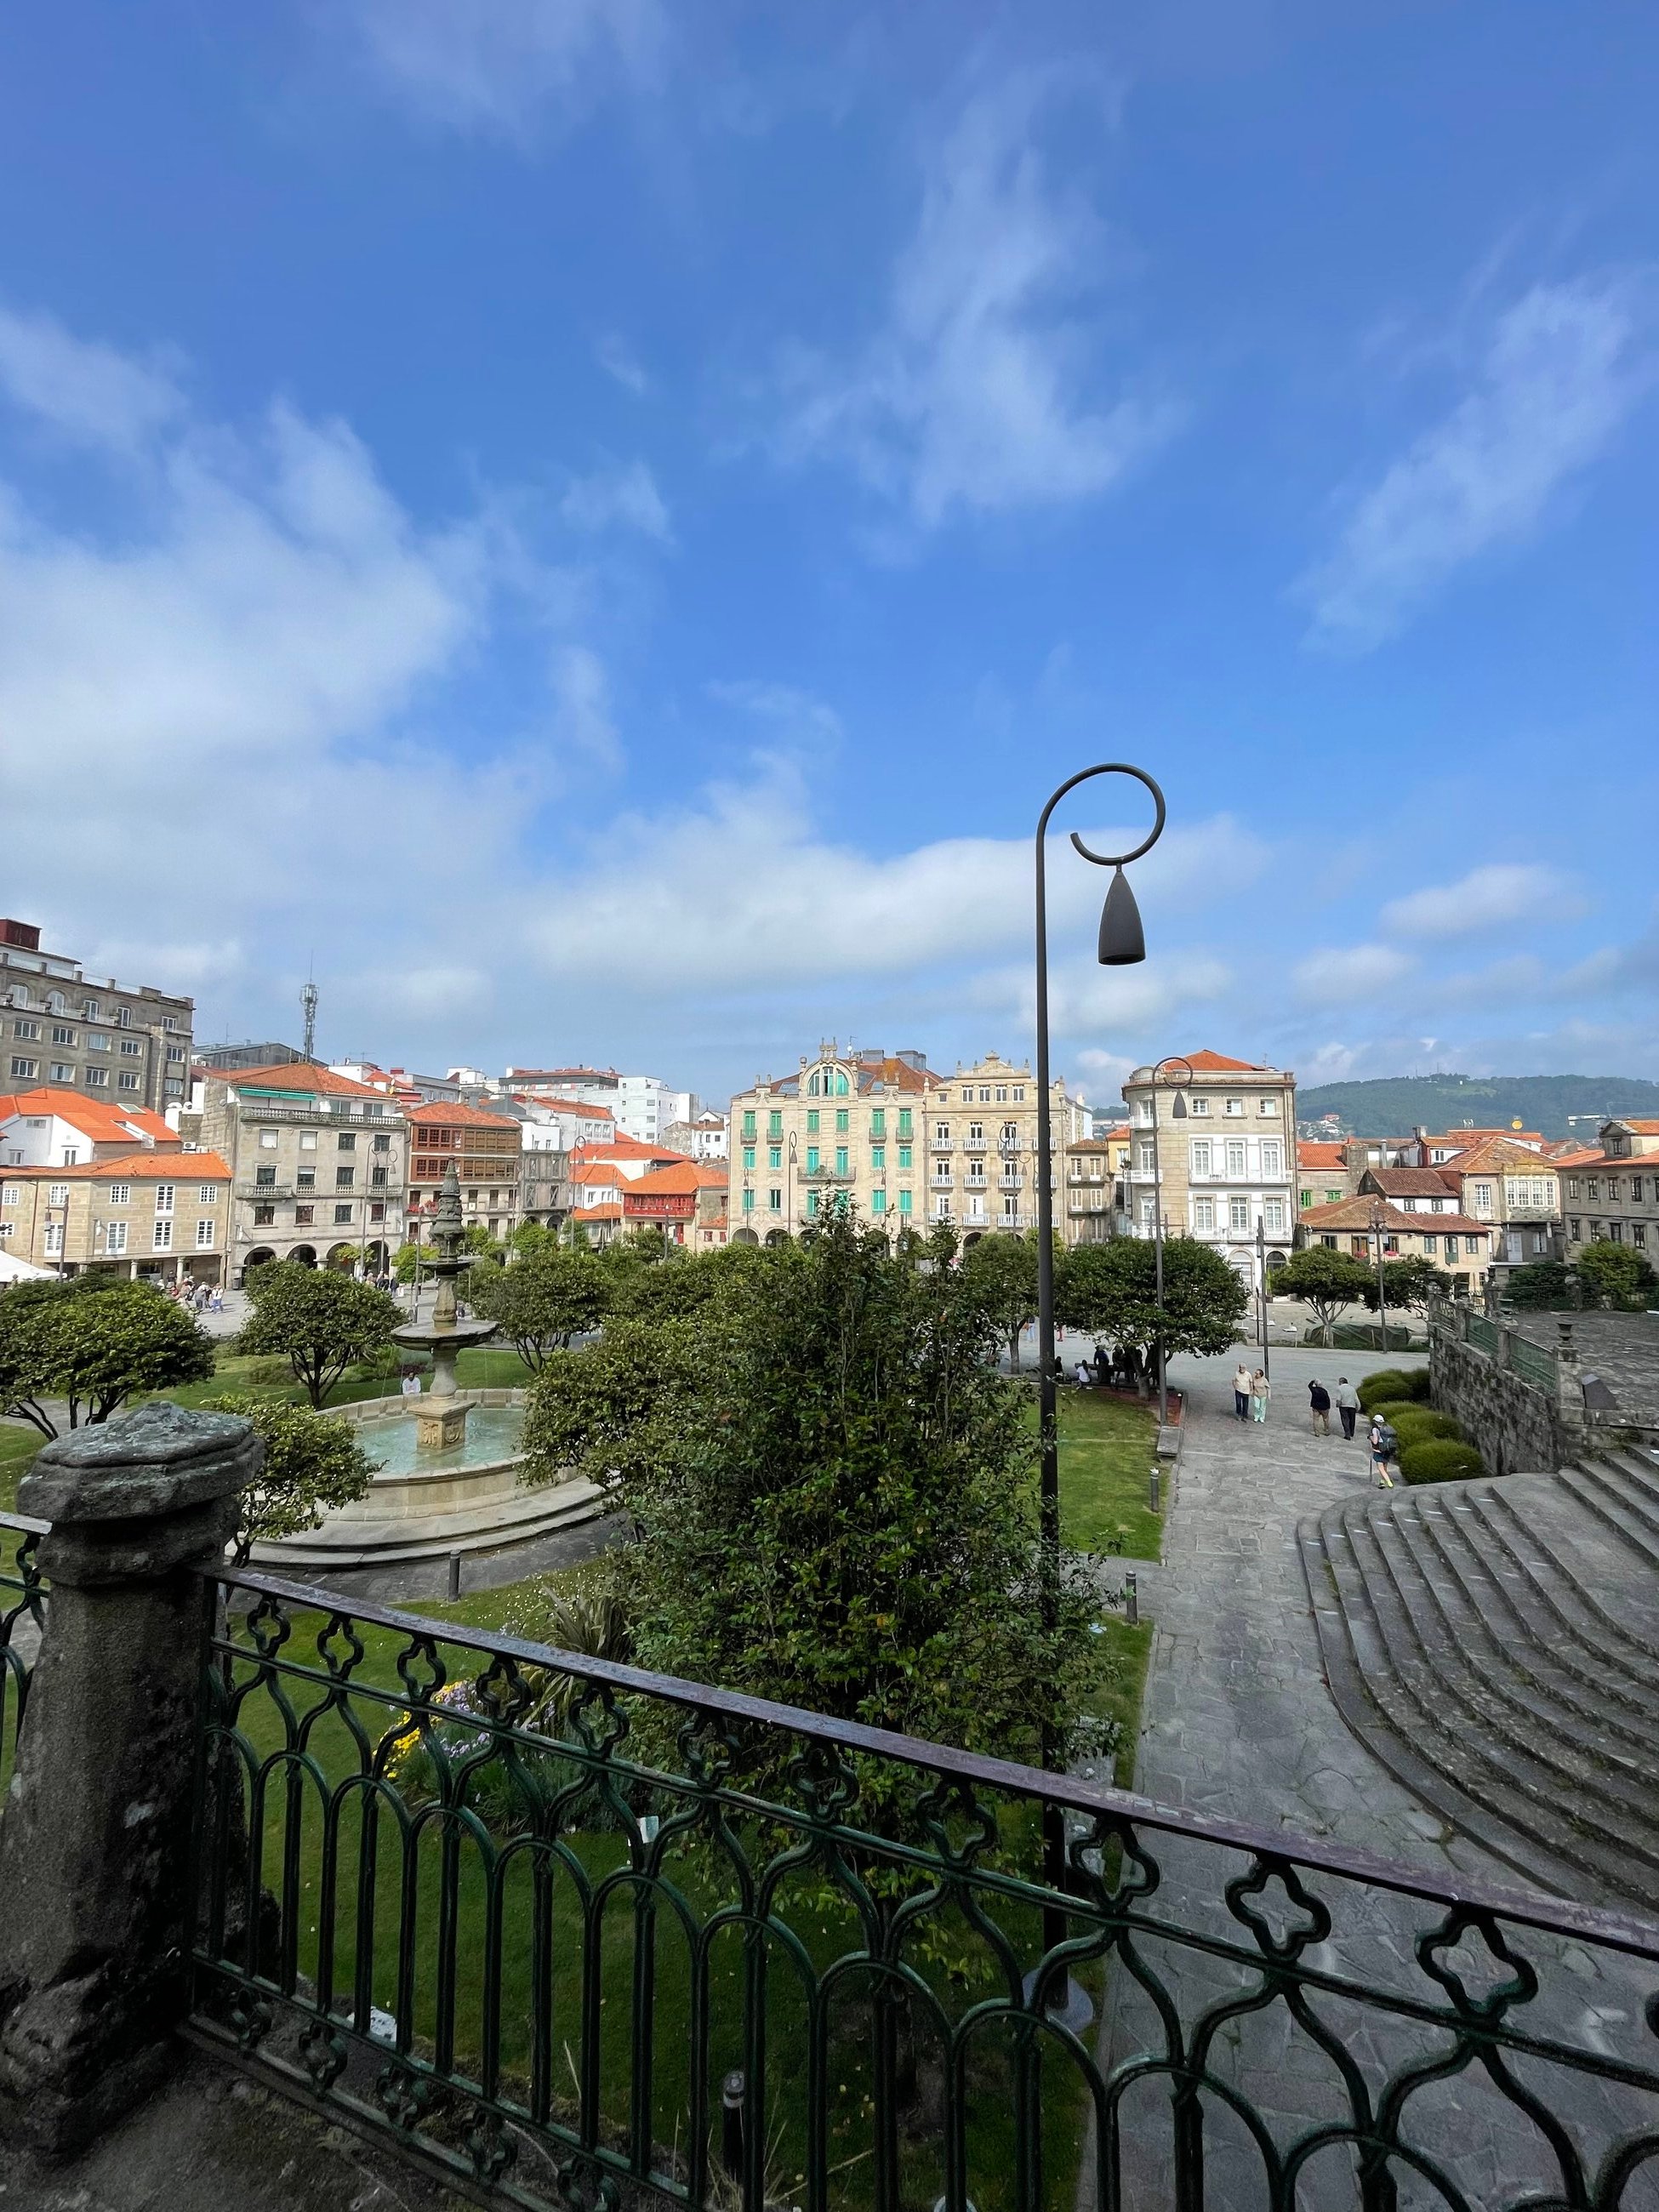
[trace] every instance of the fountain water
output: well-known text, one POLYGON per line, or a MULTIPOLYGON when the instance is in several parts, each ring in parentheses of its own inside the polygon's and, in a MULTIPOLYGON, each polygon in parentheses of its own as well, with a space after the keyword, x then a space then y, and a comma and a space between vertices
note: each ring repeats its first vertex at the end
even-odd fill
POLYGON ((470 1401, 457 1395, 456 1360, 460 1349, 483 1343, 495 1334, 495 1324, 486 1321, 462 1321, 458 1318, 456 1279, 473 1261, 459 1252, 464 1232, 457 1165, 452 1159, 443 1176, 433 1219, 432 1241, 440 1254, 428 1270, 438 1283, 431 1321, 422 1325, 417 1318, 393 1333, 393 1341, 409 1349, 431 1352, 434 1372, 430 1389, 413 1407, 418 1451, 434 1452, 455 1450, 464 1443, 470 1401))

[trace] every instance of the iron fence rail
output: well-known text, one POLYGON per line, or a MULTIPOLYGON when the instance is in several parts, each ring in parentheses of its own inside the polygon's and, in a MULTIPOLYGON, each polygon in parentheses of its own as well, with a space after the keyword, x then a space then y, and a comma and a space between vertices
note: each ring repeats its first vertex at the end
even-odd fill
POLYGON ((1654 2202, 1659 2160, 1659 1928, 1585 1904, 1458 1881, 1012 1764, 254 1574, 219 1573, 203 1743, 197 2020, 265 2075, 520 2205, 662 2203, 1032 2212, 1039 2206, 1396 2206, 1632 2208, 1654 2202), (1040 1815, 1055 1804, 1067 1823, 1066 1887, 1043 1880, 1040 1815), (1074 1978, 1103 2010, 1098 2029, 1061 2016, 1074 1978), (1065 1936, 1043 1948, 1045 1911, 1065 1936))

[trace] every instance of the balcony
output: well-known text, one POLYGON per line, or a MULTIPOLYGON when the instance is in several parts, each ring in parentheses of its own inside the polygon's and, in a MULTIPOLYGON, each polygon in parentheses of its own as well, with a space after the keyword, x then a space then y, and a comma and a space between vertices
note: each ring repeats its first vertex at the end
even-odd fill
POLYGON ((937 1190, 949 1190, 954 1187, 954 1177, 949 1171, 935 1171, 929 1178, 930 1187, 937 1190))
POLYGON ((965 1173, 963 1179, 963 1188, 985 1190, 990 1187, 990 1180, 982 1170, 965 1173))
POLYGON ((951 1139, 947 1137, 935 1136, 929 1139, 929 1149, 934 1152, 949 1153, 955 1148, 951 1139))
POLYGON ((983 1153, 988 1150, 988 1140, 982 1137, 977 1138, 969 1137, 963 1140, 962 1149, 969 1153, 983 1153))
MULTIPOLYGON (((237 1200, 263 1203, 291 1201, 296 1195, 295 1187, 290 1184, 237 1184, 234 1190, 237 1200)), ((314 1192, 308 1190, 298 1194, 308 1200, 315 1195, 314 1192)))
POLYGON ((997 1178, 998 1188, 1004 1191, 1018 1191, 1022 1186, 1023 1177, 1018 1170, 1005 1169, 997 1178))
POLYGON ((810 1185, 844 1185, 852 1183, 855 1179, 854 1172, 849 1168, 843 1170, 825 1166, 802 1171, 801 1180, 810 1185))
POLYGON ((1007 1155, 1018 1152, 1021 1148, 1021 1140, 1018 1134, 999 1138, 998 1149, 1001 1153, 1007 1155))

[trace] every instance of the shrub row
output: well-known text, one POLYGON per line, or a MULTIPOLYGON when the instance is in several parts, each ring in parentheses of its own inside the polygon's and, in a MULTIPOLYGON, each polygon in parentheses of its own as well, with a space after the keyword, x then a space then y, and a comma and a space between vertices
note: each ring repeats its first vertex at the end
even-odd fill
POLYGON ((1432 1437, 1407 1444, 1402 1435, 1399 1464, 1404 1480, 1409 1485, 1467 1480, 1480 1476, 1486 1472, 1479 1450, 1467 1442, 1432 1437))
POLYGON ((1369 1415, 1382 1402, 1427 1401, 1431 1377, 1426 1366, 1412 1370, 1382 1369, 1364 1379, 1357 1387, 1361 1405, 1369 1415))

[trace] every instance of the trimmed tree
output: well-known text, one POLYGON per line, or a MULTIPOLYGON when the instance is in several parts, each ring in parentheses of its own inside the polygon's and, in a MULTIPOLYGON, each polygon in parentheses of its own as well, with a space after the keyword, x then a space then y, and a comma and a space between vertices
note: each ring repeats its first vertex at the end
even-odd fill
POLYGON ((214 1343, 185 1311, 151 1285, 131 1281, 104 1284, 88 1276, 62 1284, 19 1284, 0 1293, 0 1408, 27 1419, 48 1438, 59 1431, 44 1401, 65 1399, 70 1428, 105 1422, 131 1396, 161 1391, 212 1376, 215 1364, 214 1343))
POLYGON ((1150 1239, 1121 1237, 1106 1243, 1079 1245, 1065 1253, 1058 1274, 1055 1311, 1063 1325, 1133 1348, 1152 1358, 1156 1375, 1158 1357, 1183 1352, 1206 1355, 1224 1352, 1233 1344, 1238 1322, 1249 1306, 1250 1294, 1219 1254, 1195 1238, 1169 1238, 1164 1244, 1163 1306, 1158 1302, 1156 1249, 1150 1239))
POLYGON ((1307 1246, 1293 1253, 1285 1266, 1270 1274, 1268 1284, 1270 1295, 1291 1297, 1308 1305, 1316 1316, 1325 1343, 1331 1344, 1336 1322, 1353 1305, 1374 1303, 1376 1292, 1374 1275, 1366 1261, 1321 1244, 1307 1246))
POLYGON ((1649 1304, 1659 1278, 1644 1255, 1625 1243, 1598 1239, 1584 1246, 1576 1257, 1575 1271, 1588 1303, 1626 1310, 1641 1310, 1649 1304))
POLYGON ((643 1665, 972 1749, 1031 1753, 1045 1717, 1066 1726, 1092 1662, 1085 1595, 1063 1577, 1056 1617, 1045 1615, 1033 1482, 1035 1443, 1024 1393, 994 1370, 992 1328, 960 1270, 895 1257, 884 1237, 840 1217, 728 1273, 723 1293, 693 1319, 614 1321, 599 1343, 551 1355, 533 1387, 524 1437, 531 1479, 554 1480, 574 1466, 606 1486, 633 1515, 640 1541, 614 1555, 643 1665))
POLYGON ((530 1370, 538 1372, 550 1352, 568 1346, 572 1337, 597 1328, 608 1309, 611 1285, 597 1257, 589 1252, 562 1249, 550 1240, 505 1269, 483 1261, 469 1270, 464 1292, 473 1313, 495 1322, 530 1370))
POLYGON ((1510 1270, 1504 1285, 1504 1293, 1513 1306, 1521 1310, 1565 1310, 1576 1308, 1579 1303, 1578 1286, 1573 1270, 1565 1262, 1552 1259, 1535 1261, 1510 1270))
POLYGON ((320 1526, 325 1515, 365 1496, 377 1466, 357 1441, 356 1432, 349 1421, 282 1401, 233 1395, 205 1401, 207 1410, 238 1414, 248 1419, 266 1449, 258 1480, 242 1492, 235 1547, 236 1565, 245 1564, 255 1542, 272 1541, 320 1526))
POLYGON ((394 1298, 340 1273, 286 1261, 264 1266, 246 1279, 252 1310, 236 1342, 244 1354, 286 1356, 295 1376, 305 1388, 312 1407, 318 1409, 349 1365, 384 1351, 404 1317, 394 1298))
POLYGON ((993 1233, 983 1235, 964 1249, 959 1264, 963 1284, 1008 1347, 1011 1371, 1018 1371, 1020 1339, 1024 1328, 1038 1316, 1038 1243, 1035 1234, 993 1233))

